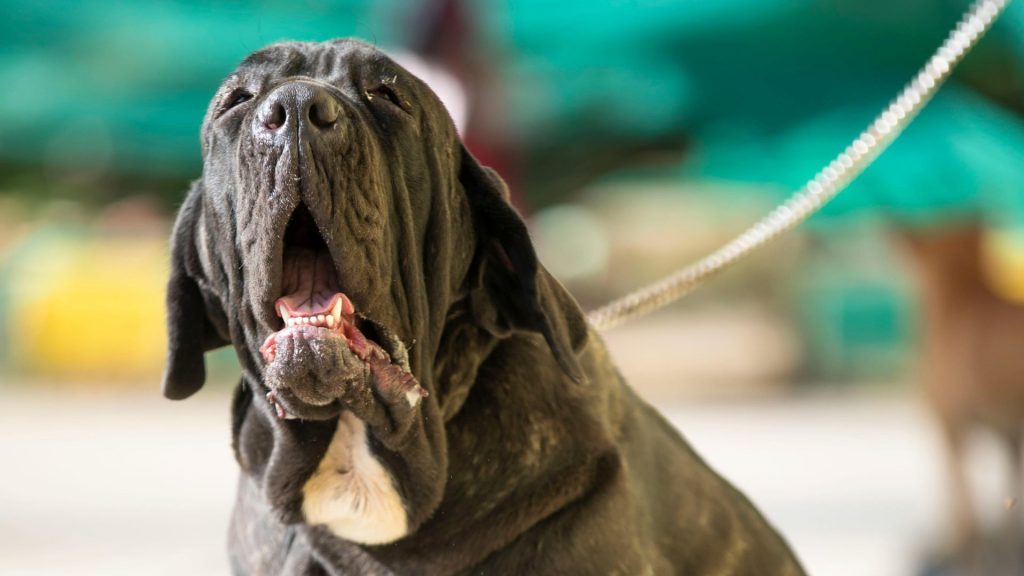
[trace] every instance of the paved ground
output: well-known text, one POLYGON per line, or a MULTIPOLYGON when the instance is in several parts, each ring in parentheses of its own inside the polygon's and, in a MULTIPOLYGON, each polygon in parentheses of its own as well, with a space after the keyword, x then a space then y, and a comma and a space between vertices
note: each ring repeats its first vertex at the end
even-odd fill
MULTIPOLYGON (((179 404, 141 396, 11 392, 0 389, 0 575, 226 575, 224 537, 236 470, 230 453, 226 395, 212 390, 179 404)), ((860 397, 846 394, 744 403, 691 404, 661 407, 712 465, 745 490, 787 536, 812 574, 863 576, 909 575, 933 538, 941 533, 943 481, 940 454, 927 418, 911 397, 860 397)), ((977 465, 991 503, 999 507, 998 487, 992 487, 994 458, 982 458, 977 465)))

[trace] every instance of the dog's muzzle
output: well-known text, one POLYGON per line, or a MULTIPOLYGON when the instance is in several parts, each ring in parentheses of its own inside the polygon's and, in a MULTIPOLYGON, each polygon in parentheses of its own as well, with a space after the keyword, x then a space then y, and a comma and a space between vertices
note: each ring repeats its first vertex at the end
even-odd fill
POLYGON ((351 127, 345 120, 343 102, 328 88, 302 79, 278 85, 258 104, 251 125, 255 141, 283 160, 268 164, 271 193, 296 193, 300 200, 290 215, 282 235, 279 291, 272 295, 278 322, 259 349, 266 365, 264 374, 269 399, 281 417, 320 418, 336 415, 341 397, 370 378, 370 363, 397 364, 408 370, 405 347, 384 328, 365 316, 349 296, 335 259, 345 257, 338 243, 342 236, 330 228, 335 215, 313 211, 334 209, 334 203, 317 202, 318 195, 338 193, 334 190, 317 190, 316 166, 338 153, 351 127))

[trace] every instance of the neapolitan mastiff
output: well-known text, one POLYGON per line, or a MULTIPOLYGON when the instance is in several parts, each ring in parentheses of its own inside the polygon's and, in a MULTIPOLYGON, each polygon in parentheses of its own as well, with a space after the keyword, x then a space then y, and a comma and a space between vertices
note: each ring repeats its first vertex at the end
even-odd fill
POLYGON ((180 209, 172 241, 172 274, 168 288, 169 357, 164 395, 181 400, 205 383, 204 351, 232 343, 244 369, 232 407, 235 452, 242 471, 229 536, 232 567, 237 574, 689 574, 800 574, 800 568, 784 542, 743 496, 706 466, 672 427, 626 385, 573 299, 538 262, 524 223, 510 206, 503 182, 465 151, 440 100, 424 85, 378 50, 355 40, 321 43, 281 43, 251 54, 225 81, 210 107, 201 132, 205 167, 180 209))

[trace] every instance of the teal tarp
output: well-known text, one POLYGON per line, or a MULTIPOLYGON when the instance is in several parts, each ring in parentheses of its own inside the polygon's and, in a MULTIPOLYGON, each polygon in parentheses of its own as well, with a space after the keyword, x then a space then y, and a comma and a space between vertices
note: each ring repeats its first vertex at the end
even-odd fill
MULTIPOLYGON (((947 0, 811 0, 686 2, 601 0, 466 1, 479 25, 477 43, 502 70, 512 138, 526 146, 528 190, 567 193, 544 187, 547 173, 576 170, 575 159, 685 136, 691 144, 676 172, 683 178, 747 180, 776 186, 781 193, 799 185, 852 139, 901 87, 952 27, 966 3, 947 0)), ((0 34, 0 161, 15 165, 97 164, 117 170, 188 177, 198 173, 198 127, 207 103, 221 78, 249 51, 281 38, 316 40, 353 34, 388 45, 400 44, 416 3, 353 0, 255 3, 145 2, 84 0, 79 2, 3 2, 0 34)), ((990 36, 933 105, 879 163, 836 204, 833 214, 875 206, 914 219, 982 207, 990 213, 1020 204, 1024 142, 1020 113, 1024 108, 1024 2, 1015 2, 990 36)))
POLYGON ((390 40, 377 12, 393 10, 398 1, 369 3, 363 0, 274 2, 145 2, 94 0, 68 1, 28 1, 0 2, 0 85, 5 87, 0 103, 0 157, 10 162, 33 164, 42 161, 63 164, 110 162, 118 170, 162 174, 196 174, 199 160, 198 131, 206 106, 223 77, 249 52, 281 39, 320 40, 349 35, 390 40))
MULTIPOLYGON (((488 18, 494 36, 506 38, 512 86, 526 87, 525 94, 513 94, 518 127, 528 134, 543 134, 544 158, 558 158, 553 149, 578 147, 583 142, 659 139, 674 133, 687 133, 692 147, 679 165, 683 178, 739 180, 776 187, 780 198, 803 184, 848 144, 898 92, 944 39, 969 3, 949 0, 823 0, 683 2, 613 2, 520 0, 488 18)), ((1024 36, 1024 3, 1015 2, 927 110, 869 171, 825 211, 825 215, 883 211, 888 215, 919 221, 978 213, 1024 213, 1024 36)))

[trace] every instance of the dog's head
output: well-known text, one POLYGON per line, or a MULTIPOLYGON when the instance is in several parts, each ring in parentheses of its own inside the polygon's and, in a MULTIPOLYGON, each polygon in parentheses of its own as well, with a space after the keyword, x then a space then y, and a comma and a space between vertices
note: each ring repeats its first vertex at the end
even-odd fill
POLYGON ((474 320, 497 335, 518 329, 541 332, 562 368, 575 379, 580 374, 573 352, 586 328, 577 308, 539 265, 522 220, 509 205, 504 184, 494 172, 482 166, 462 147, 448 114, 429 88, 378 50, 359 41, 341 40, 323 43, 281 43, 251 54, 224 82, 210 106, 202 130, 204 170, 182 206, 172 240, 172 275, 168 289, 169 357, 164 382, 164 395, 177 399, 191 395, 204 384, 203 352, 232 342, 246 371, 277 396, 290 415, 308 419, 328 418, 339 411, 337 373, 366 377, 359 342, 374 341, 396 362, 405 364, 431 393, 433 364, 453 303, 478 296, 485 300, 474 320))

